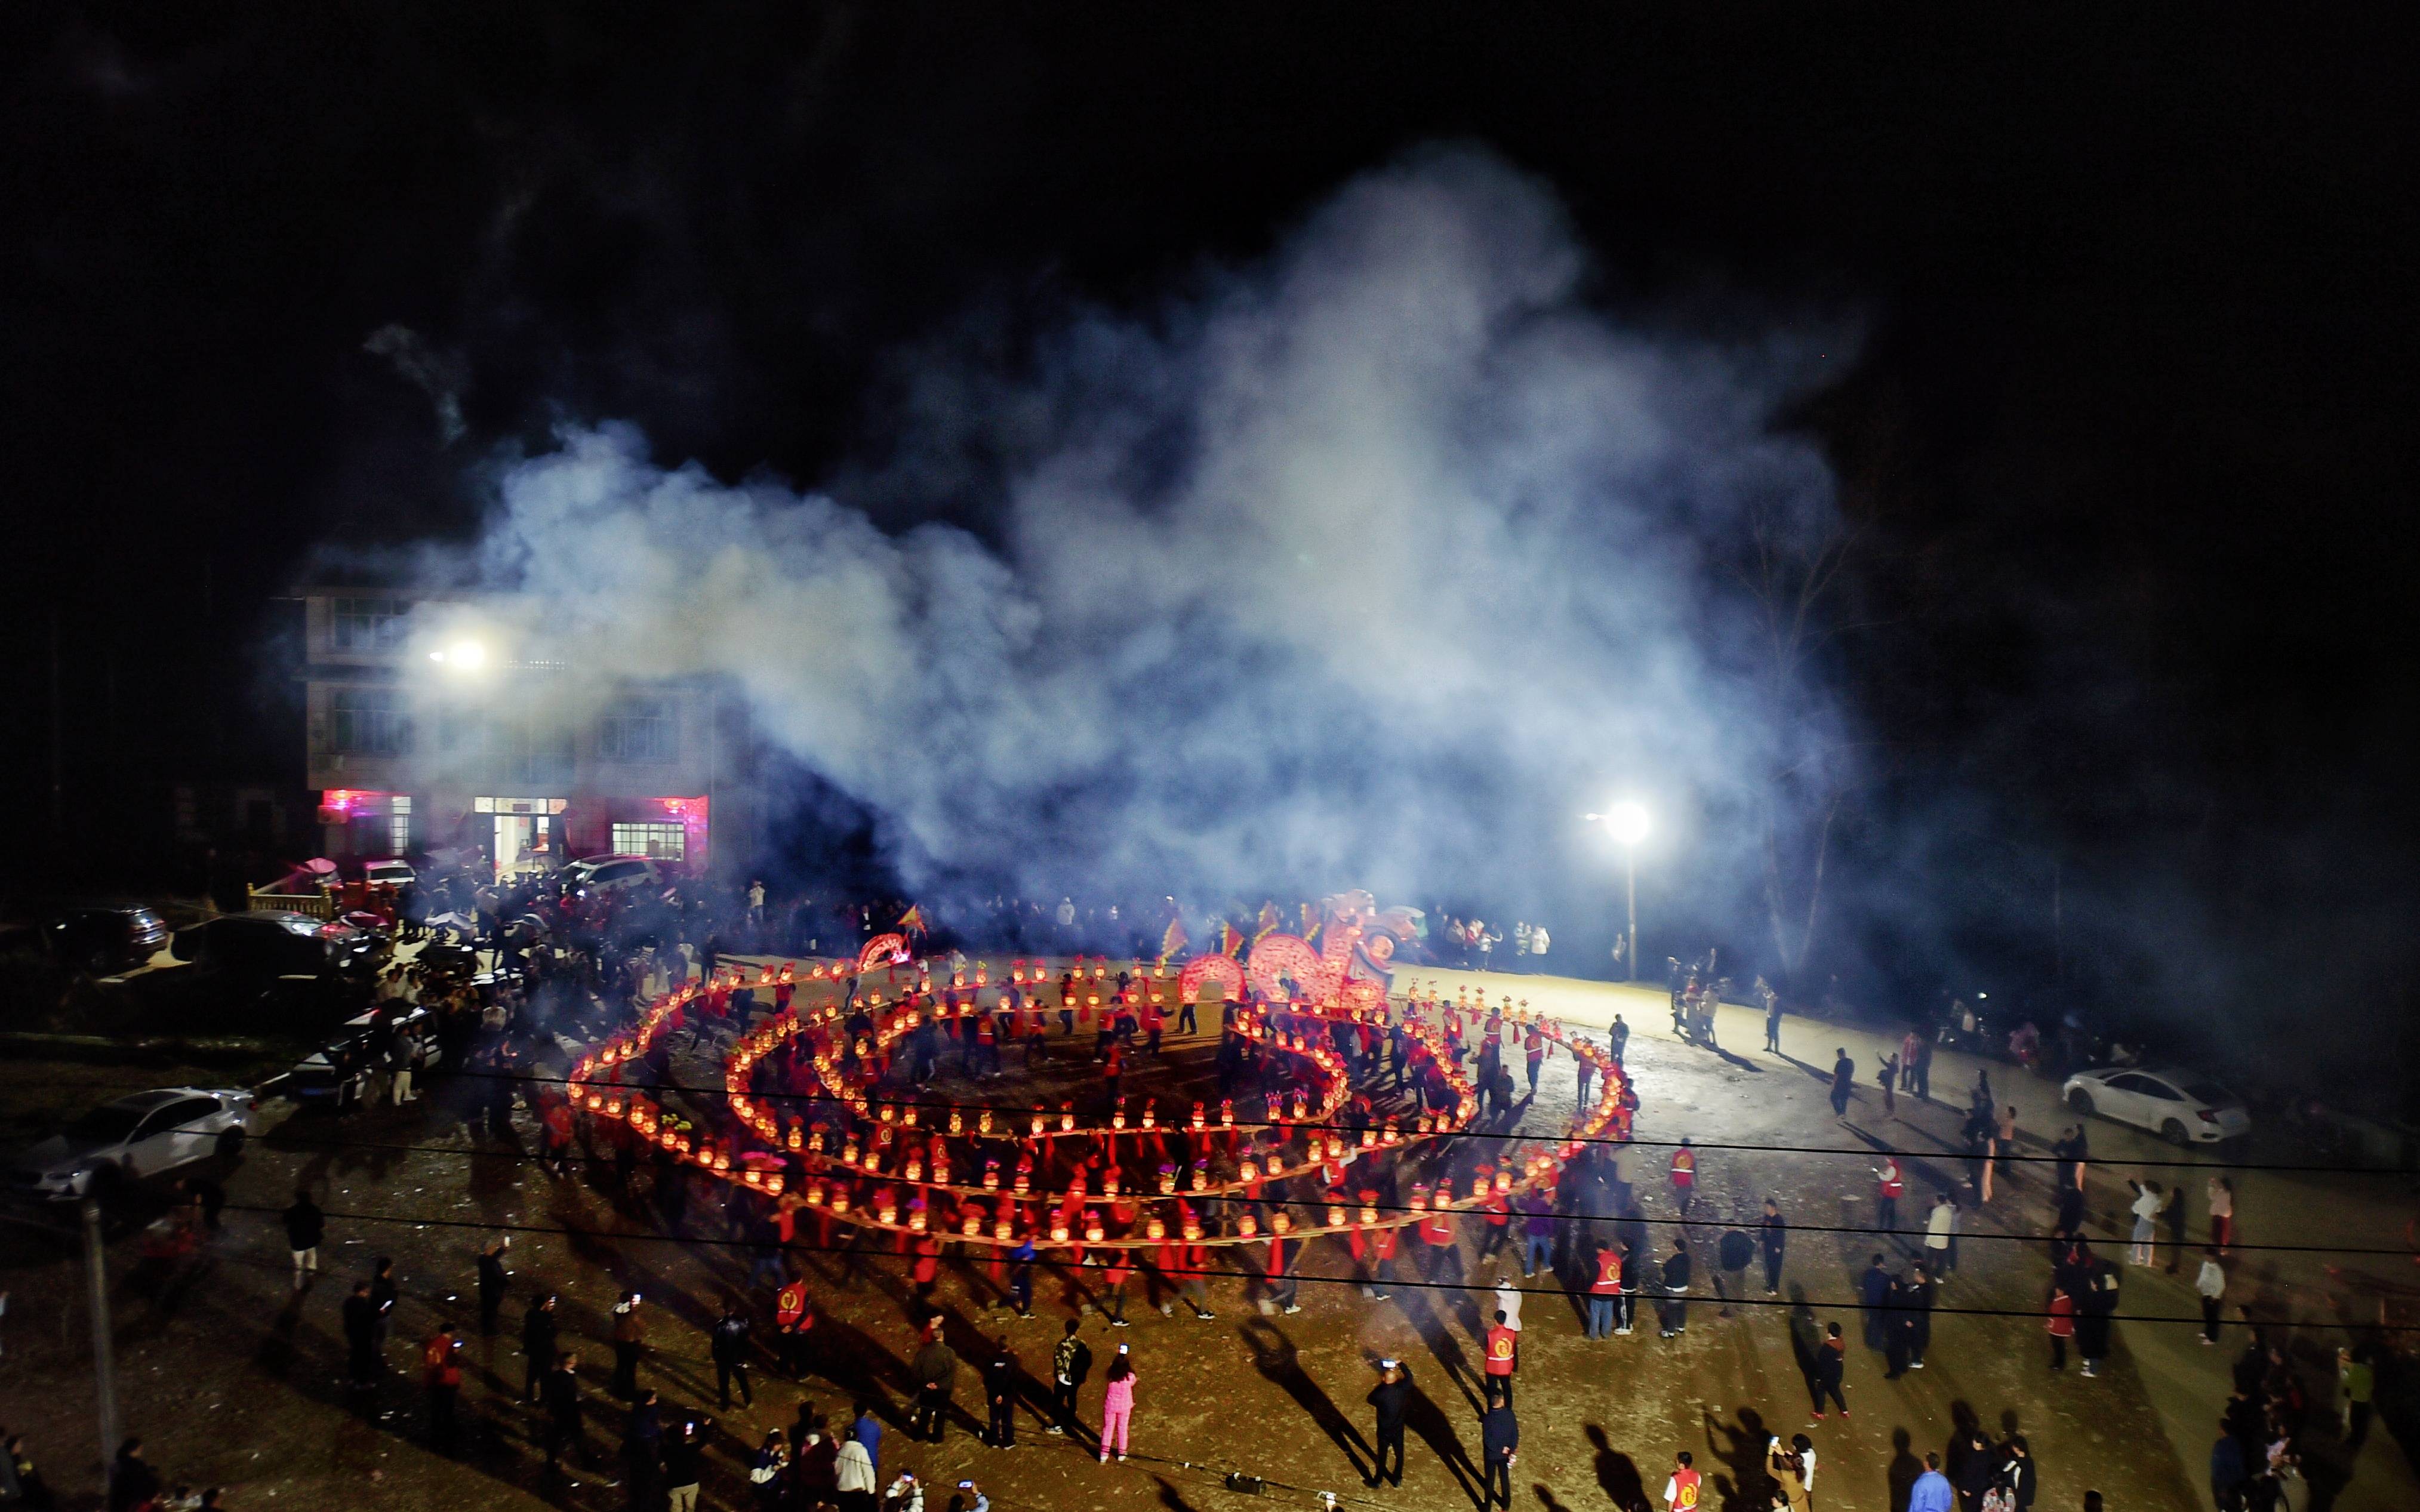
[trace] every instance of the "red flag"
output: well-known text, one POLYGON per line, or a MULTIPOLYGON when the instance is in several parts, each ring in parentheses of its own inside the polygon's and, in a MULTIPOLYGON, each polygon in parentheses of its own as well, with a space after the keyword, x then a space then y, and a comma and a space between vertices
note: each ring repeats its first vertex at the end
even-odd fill
POLYGON ((1189 937, 1181 918, 1171 919, 1164 934, 1158 960, 1163 964, 1186 950, 1189 945, 1189 937))
POLYGON ((900 933, 913 936, 922 935, 927 932, 927 922, 919 905, 911 904, 898 921, 897 929, 900 933))
POLYGON ((1246 943, 1243 935, 1231 924, 1221 923, 1220 952, 1231 957, 1237 956, 1246 943))

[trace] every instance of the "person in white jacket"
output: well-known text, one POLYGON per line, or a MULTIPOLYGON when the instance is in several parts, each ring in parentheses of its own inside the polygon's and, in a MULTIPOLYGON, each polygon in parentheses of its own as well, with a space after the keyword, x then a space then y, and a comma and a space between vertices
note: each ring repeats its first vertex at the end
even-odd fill
POLYGON ((883 1512, 925 1512, 922 1486, 912 1473, 903 1472, 892 1484, 885 1494, 883 1512))
POLYGON ((842 1438, 835 1464, 835 1486, 842 1512, 875 1512, 877 1483, 873 1461, 863 1443, 852 1435, 842 1438))

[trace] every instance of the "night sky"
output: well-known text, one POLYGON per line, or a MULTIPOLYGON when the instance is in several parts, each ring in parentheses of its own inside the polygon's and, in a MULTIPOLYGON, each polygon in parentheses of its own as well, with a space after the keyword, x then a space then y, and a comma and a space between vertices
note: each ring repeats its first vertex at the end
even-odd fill
MULTIPOLYGON (((60 876, 48 814, 50 634, 59 632, 68 852, 89 885, 146 882, 171 780, 262 775, 300 784, 283 594, 323 547, 465 534, 479 517, 472 464, 566 417, 632 419, 665 456, 841 485, 882 471, 920 344, 987 340, 1006 354, 1070 306, 1143 302, 1209 261, 1254 256, 1342 180, 1429 143, 1478 143, 1544 177, 1601 257, 1595 301, 1637 322, 1714 332, 1808 316, 1864 328, 1857 366, 1792 417, 1833 456, 1859 537, 1829 668, 1878 753, 1848 820, 1837 890, 1838 960, 1858 982, 1914 995, 1992 981, 2054 1000, 2049 898, 2056 872, 2069 993, 2179 1020, 2346 1033, 2407 977, 2413 862, 2413 216, 2409 37, 2366 25, 2389 8, 2252 19, 2177 7, 2028 13, 1784 8, 1341 8, 707 7, 491 6, 9 8, 0 294, 13 588, 0 598, 10 877, 60 876), (461 404, 458 436, 396 359, 396 343, 461 404)), ((864 490, 881 523, 985 522, 981 494, 864 490)))

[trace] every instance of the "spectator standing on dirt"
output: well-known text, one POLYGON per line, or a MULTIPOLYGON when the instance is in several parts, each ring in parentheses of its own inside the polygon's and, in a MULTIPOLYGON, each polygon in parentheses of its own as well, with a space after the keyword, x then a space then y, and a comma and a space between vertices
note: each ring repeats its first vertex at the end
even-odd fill
POLYGON ((1055 1436, 1071 1432, 1079 1425, 1078 1394, 1090 1369, 1091 1352, 1079 1336, 1080 1320, 1071 1318, 1065 1320, 1063 1336, 1055 1349, 1053 1360, 1052 1421, 1047 1431, 1055 1436))
POLYGON ((325 1216, 312 1199, 307 1188, 297 1188, 294 1202, 281 1214, 292 1258, 294 1289, 301 1290, 306 1286, 308 1277, 316 1276, 318 1261, 318 1248, 324 1237, 325 1216))
POLYGON ((938 1316, 926 1324, 924 1343, 913 1359, 911 1372, 916 1384, 915 1409, 910 1422, 910 1434, 935 1443, 941 1443, 954 1394, 958 1358, 943 1338, 938 1316))
POLYGON ((376 1308, 370 1298, 370 1284, 365 1280, 357 1282, 342 1305, 342 1326, 348 1348, 348 1380, 353 1391, 368 1392, 377 1384, 380 1367, 376 1308))
POLYGON ((1845 1340, 1838 1323, 1827 1324, 1825 1338, 1816 1350, 1808 1372, 1813 1421, 1823 1421, 1827 1401, 1837 1406, 1843 1419, 1850 1414, 1842 1389, 1845 1372, 1845 1340))
POLYGON ((2210 1177, 2207 1186, 2207 1198, 2211 1243, 2223 1257, 2228 1253, 2233 1233, 2234 1218, 2234 1193, 2230 1180, 2222 1176, 2210 1177))
POLYGON ((481 1334, 483 1337, 493 1337, 499 1332, 501 1312, 509 1278, 503 1265, 503 1256, 509 1243, 509 1237, 500 1237, 482 1249, 476 1259, 476 1287, 481 1334))
POLYGON ((545 1446, 547 1470, 560 1473, 566 1454, 577 1459, 583 1454, 583 1406, 576 1375, 577 1353, 566 1351, 559 1354, 541 1386, 541 1400, 546 1419, 545 1446))
POLYGON ((525 1360, 524 1401, 535 1404, 539 1400, 541 1386, 558 1353, 558 1327, 555 1315, 557 1295, 550 1291, 535 1297, 524 1313, 521 1330, 521 1343, 525 1360))
POLYGON ((461 1374, 458 1353, 462 1346, 448 1328, 442 1326, 425 1344, 422 1354, 423 1382, 427 1401, 431 1445, 442 1453, 450 1453, 455 1444, 461 1374))
POLYGON ((1890 1234, 1897 1232, 1898 1203, 1904 1191, 1903 1174, 1895 1155, 1886 1152, 1880 1165, 1873 1168, 1877 1182, 1877 1227, 1882 1233, 1890 1234))
POLYGON ((2055 1283, 2046 1311, 2046 1327, 2051 1345, 2051 1371, 2064 1372, 2068 1345, 2074 1334, 2075 1306, 2072 1296, 2063 1286, 2055 1283))
POLYGON ((1776 1199, 1769 1196, 1763 1203, 1763 1211, 1760 1221, 1759 1235, 1766 1282, 1766 1296, 1776 1296, 1786 1251, 1788 1226, 1778 1208, 1776 1199))
POLYGON ((1517 1455, 1520 1428, 1508 1395, 1490 1391, 1481 1425, 1483 1478, 1481 1508, 1511 1508, 1512 1499, 1511 1470, 1517 1455))
POLYGON ((643 1304, 641 1293, 628 1289, 613 1309, 613 1340, 615 1364, 610 1389, 614 1396, 625 1401, 635 1401, 638 1391, 637 1372, 644 1346, 645 1325, 641 1310, 643 1304))
POLYGON ((1373 1473, 1364 1479, 1365 1487, 1375 1488, 1382 1480, 1399 1489, 1403 1481, 1404 1435, 1412 1391, 1409 1370, 1395 1359, 1382 1359, 1379 1363, 1380 1381, 1366 1398, 1374 1411, 1375 1426, 1373 1473))
POLYGON ((1005 1449, 1015 1447, 1015 1408, 1019 1367, 1005 1334, 995 1336, 990 1357, 984 1366, 983 1375, 988 1415, 988 1442, 993 1448, 1005 1449))
POLYGON ((1837 1118, 1845 1121, 1847 1105, 1853 1096, 1856 1072, 1855 1062, 1849 1057, 1844 1047, 1836 1047, 1836 1059, 1833 1069, 1830 1100, 1837 1118))
POLYGON ((732 1381, 737 1381, 743 1405, 752 1407, 752 1390, 749 1376, 750 1355, 752 1346, 750 1322, 736 1297, 727 1299, 721 1314, 709 1330, 709 1354, 716 1367, 720 1411, 729 1411, 732 1381))
POLYGON ((2226 1285, 2226 1276, 2214 1247, 2205 1249, 2195 1285, 2204 1322, 2201 1340, 2204 1345, 2215 1345, 2218 1341, 2222 1305, 2226 1285))

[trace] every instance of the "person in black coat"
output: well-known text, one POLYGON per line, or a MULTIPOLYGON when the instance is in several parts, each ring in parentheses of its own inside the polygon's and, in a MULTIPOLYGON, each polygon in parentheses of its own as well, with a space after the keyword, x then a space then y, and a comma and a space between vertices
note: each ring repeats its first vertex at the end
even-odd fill
POLYGON ((557 1355, 558 1325, 554 1311, 557 1300, 555 1293, 546 1292, 534 1299, 525 1312, 521 1331, 521 1340, 525 1360, 524 1400, 533 1403, 538 1401, 542 1383, 557 1355))
POLYGON ((498 1333, 500 1316, 507 1285, 507 1276, 502 1262, 506 1241, 500 1238, 479 1252, 476 1264, 476 1283, 481 1335, 493 1338, 498 1333))
POLYGON ((547 1424, 545 1437, 547 1466, 551 1472, 559 1472, 566 1453, 577 1459, 583 1454, 583 1406, 576 1375, 577 1353, 566 1352, 559 1356, 544 1381, 541 1395, 547 1424))
POLYGON ((1375 1488, 1382 1481, 1398 1488, 1403 1482, 1404 1432, 1413 1391, 1408 1367, 1396 1359, 1380 1360, 1381 1379, 1366 1398, 1376 1413, 1373 1473, 1365 1478, 1365 1486, 1375 1488), (1392 1469, 1388 1468, 1391 1450, 1392 1469))
POLYGON ((2037 1495, 2039 1483, 2038 1465, 2031 1456, 2028 1443, 2023 1435, 2012 1435, 1997 1455, 2000 1461, 1999 1479, 2009 1489, 2015 1512, 2029 1512, 2037 1495))
POLYGON ((1490 1506, 1512 1507, 1511 1468, 1516 1457, 1519 1434, 1517 1421, 1511 1406, 1499 1396, 1491 1394, 1489 1406, 1482 1419, 1482 1509, 1490 1506))
POLYGON ((129 1437, 120 1444, 109 1476, 107 1504, 110 1512, 128 1512, 150 1506, 163 1490, 163 1482, 157 1472, 144 1457, 143 1441, 138 1437, 129 1437))
POLYGON ((730 1407, 730 1388, 736 1378, 744 1405, 752 1406, 752 1391, 749 1378, 751 1324, 735 1299, 729 1302, 710 1332, 709 1351, 717 1371, 719 1404, 726 1412, 730 1407))
POLYGON ((348 1374, 350 1386, 357 1391, 367 1391, 377 1384, 380 1363, 378 1318, 368 1281, 357 1282, 342 1305, 342 1326, 348 1348, 348 1374))

